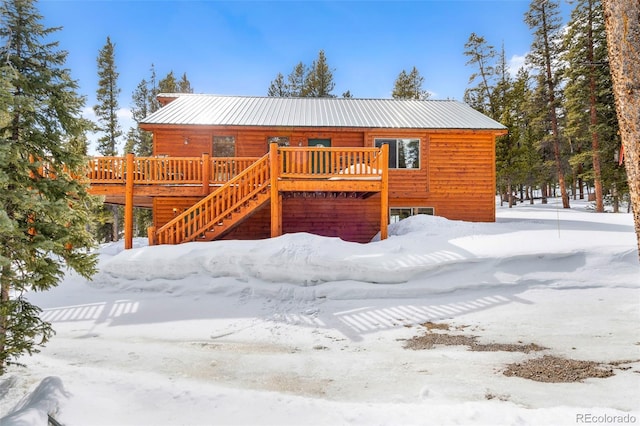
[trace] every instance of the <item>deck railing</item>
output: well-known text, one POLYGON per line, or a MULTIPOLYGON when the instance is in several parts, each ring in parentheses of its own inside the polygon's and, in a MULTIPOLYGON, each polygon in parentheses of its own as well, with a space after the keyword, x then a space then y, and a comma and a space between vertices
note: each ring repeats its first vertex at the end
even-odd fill
POLYGON ((210 181, 215 184, 225 183, 241 173, 259 159, 259 157, 210 157, 211 168, 210 181))
POLYGON ((279 177, 284 178, 347 178, 351 177, 366 178, 380 178, 383 168, 381 150, 377 148, 337 148, 315 147, 280 147, 279 152, 279 177))
MULTIPOLYGON (((279 169, 278 176, 283 179, 298 178, 379 178, 383 168, 381 152, 379 148, 336 148, 314 147, 278 147, 279 169)), ((179 184, 184 185, 200 185, 207 177, 210 184, 222 184, 232 179, 257 161, 259 157, 210 157, 206 155, 202 157, 134 157, 132 173, 134 184, 163 185, 179 184), (208 172, 204 167, 206 163, 210 164, 208 172)), ((125 182, 128 173, 126 157, 96 157, 89 160, 88 177, 92 183, 116 184, 125 182)))
MULTIPOLYGON (((201 184, 207 176, 210 184, 218 184, 227 182, 255 162, 259 157, 211 157, 205 155, 201 157, 135 157, 133 163, 133 178, 134 184, 160 185, 165 184, 201 184), (204 164, 208 164, 209 170, 205 170, 204 164)), ((126 159, 125 157, 95 157, 90 160, 88 170, 88 177, 92 183, 124 183, 128 173, 126 159)))
POLYGON ((126 157, 96 157, 89 160, 88 173, 89 181, 103 183, 124 183, 126 157))

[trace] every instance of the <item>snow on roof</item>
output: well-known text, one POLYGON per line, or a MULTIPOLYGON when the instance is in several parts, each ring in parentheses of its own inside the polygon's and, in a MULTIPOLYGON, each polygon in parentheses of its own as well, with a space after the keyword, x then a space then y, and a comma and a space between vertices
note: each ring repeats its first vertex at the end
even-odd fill
POLYGON ((205 94, 161 94, 157 97, 167 99, 176 98, 165 106, 144 119, 140 124, 182 125, 289 127, 335 127, 380 128, 437 129, 506 130, 505 126, 479 112, 462 102, 451 100, 423 100, 369 99, 268 97, 228 96, 205 94))

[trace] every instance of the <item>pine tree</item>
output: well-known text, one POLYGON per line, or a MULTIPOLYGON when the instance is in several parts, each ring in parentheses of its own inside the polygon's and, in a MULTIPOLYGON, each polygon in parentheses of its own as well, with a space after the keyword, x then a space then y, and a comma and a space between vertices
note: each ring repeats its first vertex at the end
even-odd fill
MULTIPOLYGON (((604 139, 602 135, 608 131, 609 124, 602 126, 603 122, 611 122, 611 117, 603 117, 614 111, 615 107, 611 93, 611 82, 607 54, 606 36, 604 28, 604 17, 600 0, 579 0, 574 8, 564 41, 566 49, 564 59, 569 65, 566 72, 567 82, 565 89, 567 115, 568 119, 566 133, 576 148, 577 153, 572 160, 579 173, 585 177, 593 179, 595 191, 596 212, 604 212, 603 180, 601 154, 603 143, 613 143, 618 138, 604 139), (586 162, 592 164, 588 170, 583 170, 586 162), (590 114, 584 114, 586 105, 590 114)), ((583 198, 582 185, 580 185, 581 198, 583 198)), ((609 162, 609 166, 613 167, 613 162, 609 162)), ((617 129, 617 124, 613 121, 617 129)))
POLYGON ((343 92, 342 97, 343 98, 348 99, 352 99, 353 97, 353 96, 350 91, 350 90, 345 91, 347 92, 343 92))
POLYGON ((307 67, 300 61, 294 68, 287 78, 288 95, 292 97, 301 97, 306 96, 305 89, 305 83, 307 72, 307 67))
POLYGON ((514 192, 519 187, 522 193, 527 187, 527 195, 535 183, 533 178, 538 156, 535 150, 529 151, 532 146, 531 140, 526 136, 530 135, 526 118, 526 101, 528 97, 528 86, 529 76, 523 68, 518 74, 518 78, 514 83, 508 71, 504 46, 498 55, 493 46, 489 45, 485 38, 472 33, 465 45, 464 53, 468 58, 467 64, 475 68, 469 79, 469 84, 477 84, 465 90, 465 101, 474 108, 507 126, 509 133, 496 139, 496 179, 497 189, 501 195, 501 202, 507 199, 510 207, 514 206, 514 192))
POLYGON ((561 137, 557 109, 560 105, 558 92, 560 72, 555 65, 555 61, 559 58, 562 46, 561 41, 561 20, 559 10, 559 3, 555 0, 531 0, 530 8, 525 15, 525 21, 534 32, 534 38, 530 52, 527 57, 528 62, 539 70, 540 81, 545 87, 541 87, 546 95, 546 105, 548 113, 548 120, 550 121, 551 141, 558 183, 561 193, 563 208, 570 208, 569 198, 566 186, 563 159, 561 149, 561 137))
POLYGON ((336 97, 331 92, 334 90, 335 84, 333 80, 333 72, 328 66, 324 50, 320 50, 317 59, 313 62, 305 79, 305 87, 302 94, 307 97, 314 97, 318 98, 325 97, 336 97))
POLYGON ((396 79, 392 93, 392 97, 395 99, 411 99, 424 100, 429 98, 428 92, 422 88, 424 80, 415 66, 414 66, 408 74, 405 70, 402 70, 396 79))
POLYGON ((174 76, 173 71, 170 71, 165 77, 158 82, 158 89, 160 93, 174 93, 178 92, 178 83, 174 76))
POLYGON ((102 155, 109 156, 116 156, 118 152, 117 146, 118 142, 118 138, 122 135, 118 120, 118 97, 121 91, 117 84, 119 74, 115 62, 114 44, 111 42, 110 37, 107 37, 106 43, 100 51, 97 60, 99 82, 96 97, 98 103, 93 107, 98 121, 98 128, 102 135, 98 139, 98 145, 97 149, 102 155))
POLYGON ((95 272, 96 260, 87 250, 93 243, 87 228, 90 221, 90 209, 94 199, 88 195, 86 182, 72 176, 82 176, 86 166, 83 143, 89 123, 80 116, 85 101, 77 93, 77 84, 65 69, 66 53, 58 49, 58 43, 48 40, 60 28, 45 28, 33 0, 7 0, 1 4, 0 38, 5 44, 0 49, 3 62, 0 68, 0 324, 0 374, 5 372, 7 365, 16 364, 20 356, 36 352, 53 334, 52 326, 39 317, 40 309, 28 301, 25 293, 30 290, 43 291, 58 285, 68 267, 87 279, 95 272))
POLYGON ((624 151, 624 162, 627 175, 638 246, 640 254, 640 125, 640 88, 638 82, 640 82, 640 3, 636 1, 620 0, 604 0, 605 21, 608 49, 616 107, 624 151))
MULTIPOLYGON (((140 123, 144 118, 161 108, 157 99, 158 93, 193 93, 193 89, 185 71, 180 80, 176 80, 172 70, 163 79, 156 83, 155 65, 151 64, 151 74, 149 80, 142 79, 132 94, 132 108, 131 106, 132 117, 136 123, 140 123)), ((153 139, 151 133, 143 130, 137 126, 130 129, 127 135, 127 140, 125 146, 125 152, 131 152, 138 156, 149 156, 153 155, 153 139)))
POLYGON ((527 188, 530 204, 534 203, 533 189, 546 183, 548 174, 546 165, 538 145, 539 135, 534 124, 536 114, 535 110, 536 100, 530 87, 530 74, 524 66, 518 72, 511 86, 508 94, 511 120, 509 128, 511 137, 518 146, 517 161, 521 166, 519 172, 522 177, 521 183, 527 188))
MULTIPOLYGON (((123 135, 119 124, 118 115, 119 105, 118 98, 121 91, 117 83, 119 75, 115 62, 115 47, 108 36, 105 44, 99 52, 97 60, 98 74, 98 88, 96 92, 96 99, 98 103, 93 107, 98 121, 97 129, 102 133, 98 140, 98 152, 105 156, 118 156, 118 139, 123 135)), ((107 208, 111 211, 112 217, 110 231, 106 228, 99 233, 105 233, 105 239, 109 241, 118 241, 120 232, 120 223, 122 219, 122 208, 116 205, 112 205, 107 208)))
POLYGON ((178 93, 193 93, 193 89, 189 80, 188 80, 186 72, 184 72, 181 78, 178 83, 177 90, 178 93))
POLYGON ((150 72, 151 73, 149 81, 148 92, 149 112, 150 114, 159 110, 161 106, 159 101, 157 97, 160 92, 158 85, 157 79, 157 75, 156 73, 154 64, 151 64, 150 72))
POLYGON ((270 97, 290 97, 288 86, 285 82, 283 74, 279 72, 275 79, 271 83, 267 95, 270 97))
POLYGON ((494 63, 496 56, 496 52, 493 46, 488 44, 485 38, 472 33, 464 47, 465 49, 464 53, 468 58, 466 65, 474 66, 476 69, 469 78, 468 84, 472 84, 478 80, 477 86, 466 89, 464 95, 464 101, 477 110, 497 120, 497 109, 493 97, 493 93, 496 75, 496 69, 494 63))
POLYGON ((313 61, 312 65, 307 67, 302 61, 295 65, 292 71, 287 77, 286 83, 283 76, 280 72, 271 82, 267 92, 268 96, 273 97, 337 97, 331 93, 335 89, 335 84, 333 80, 333 70, 328 66, 324 50, 320 50, 317 59, 313 61))
MULTIPOLYGON (((124 153, 133 153, 137 156, 152 156, 152 138, 150 133, 139 128, 138 125, 130 128, 127 134, 125 145, 124 153)), ((144 78, 138 85, 132 94, 132 103, 131 111, 132 117, 137 124, 149 114, 149 104, 148 83, 144 78)))

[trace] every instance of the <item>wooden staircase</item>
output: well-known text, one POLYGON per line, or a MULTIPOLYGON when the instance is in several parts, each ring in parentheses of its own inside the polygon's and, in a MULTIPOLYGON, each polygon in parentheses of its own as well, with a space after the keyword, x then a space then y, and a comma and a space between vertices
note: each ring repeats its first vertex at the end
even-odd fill
POLYGON ((221 237, 248 218, 269 201, 271 196, 270 181, 270 167, 269 154, 267 154, 210 194, 157 230, 153 227, 149 228, 149 236, 150 244, 177 244, 192 241, 209 241, 221 237))

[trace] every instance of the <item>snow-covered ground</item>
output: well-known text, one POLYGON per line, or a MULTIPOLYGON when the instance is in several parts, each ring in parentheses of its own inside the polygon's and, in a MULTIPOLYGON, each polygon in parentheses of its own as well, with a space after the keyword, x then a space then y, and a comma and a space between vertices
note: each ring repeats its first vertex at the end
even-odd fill
POLYGON ((29 294, 58 333, 39 354, 21 359, 27 368, 12 367, 0 382, 0 425, 45 425, 47 411, 65 425, 435 425, 458 424, 567 425, 640 422, 640 271, 631 214, 589 213, 585 203, 573 201, 571 210, 563 210, 553 201, 546 205, 521 204, 512 209, 498 208, 498 223, 478 224, 419 215, 391 226, 389 239, 361 245, 307 234, 293 234, 263 241, 226 241, 145 248, 142 239, 135 250, 123 251, 118 244, 101 248, 100 271, 91 283, 72 275, 50 292, 29 294), (506 365, 539 358, 545 355, 606 363, 615 375, 570 383, 547 383, 503 375, 506 365), (448 333, 477 337, 478 343, 535 344, 548 348, 537 352, 473 351, 468 347, 439 345, 427 350, 405 349, 408 339, 435 332, 424 325, 429 322, 450 327, 448 333))

